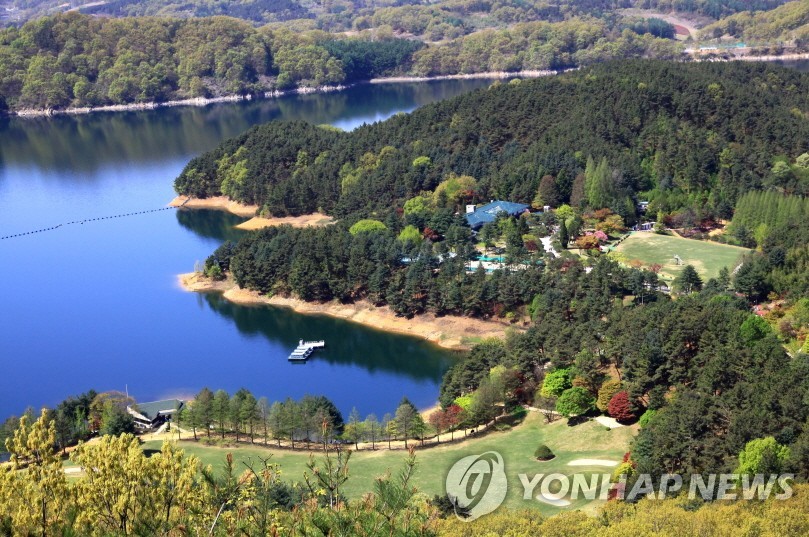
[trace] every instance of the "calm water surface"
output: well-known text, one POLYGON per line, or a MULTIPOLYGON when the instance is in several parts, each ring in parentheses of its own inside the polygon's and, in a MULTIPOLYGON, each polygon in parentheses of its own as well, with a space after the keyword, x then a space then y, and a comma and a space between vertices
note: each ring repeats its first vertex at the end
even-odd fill
MULTIPOLYGON (((204 386, 232 392, 243 386, 272 400, 309 393, 327 395, 347 414, 354 405, 363 413, 390 413, 404 394, 421 407, 434 403, 441 377, 454 356, 415 339, 383 333, 327 317, 297 315, 285 309, 235 306, 218 296, 187 293, 177 287, 176 274, 189 271, 224 240, 240 236, 232 227, 242 219, 219 211, 164 211, 65 226, 57 230, 0 241, 0 418, 23 411, 27 406, 53 405, 65 397, 87 390, 126 389, 140 401, 193 394, 204 386), (327 347, 301 366, 285 360, 299 338, 327 340, 327 347)), ((278 119, 301 119, 348 129, 491 83, 480 80, 361 86, 339 93, 291 97, 256 102, 126 113, 100 113, 84 116, 0 121, 0 237, 71 222, 163 207, 173 197, 172 182, 190 158, 255 124, 278 119)))

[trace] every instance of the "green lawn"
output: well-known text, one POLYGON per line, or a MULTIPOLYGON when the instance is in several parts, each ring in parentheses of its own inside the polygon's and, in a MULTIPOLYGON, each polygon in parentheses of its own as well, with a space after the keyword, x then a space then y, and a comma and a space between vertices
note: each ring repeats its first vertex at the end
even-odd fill
POLYGON ((684 264, 692 264, 704 280, 717 276, 722 267, 726 267, 731 271, 735 268, 741 256, 750 251, 743 248, 714 242, 685 239, 677 236, 661 235, 650 232, 634 232, 614 250, 624 256, 626 261, 639 260, 646 264, 658 263, 662 265, 661 275, 670 279, 676 277, 683 268, 674 264, 674 256, 679 255, 682 259, 684 264))
MULTIPOLYGON (((566 463, 579 458, 607 459, 619 462, 627 449, 634 430, 628 427, 609 430, 593 421, 571 427, 563 419, 547 425, 538 413, 530 413, 524 423, 508 431, 491 433, 481 438, 470 439, 458 444, 437 446, 417 452, 418 467, 415 476, 414 484, 429 495, 444 494, 444 479, 450 466, 464 456, 480 454, 489 451, 498 451, 504 459, 509 483, 509 490, 505 505, 514 508, 537 508, 544 514, 556 514, 560 509, 535 501, 522 500, 523 488, 517 476, 521 473, 532 475, 538 473, 547 474, 557 472, 568 475, 575 473, 611 473, 612 468, 593 466, 569 467, 566 463), (546 443, 558 457, 548 462, 537 462, 532 455, 539 443, 546 443)), ((231 452, 239 465, 251 457, 265 457, 272 452, 272 460, 280 465, 285 479, 301 481, 309 453, 244 446, 225 448, 204 446, 193 442, 181 442, 181 447, 189 454, 194 454, 205 464, 221 467, 226 453, 231 452)), ((380 450, 375 452, 359 451, 352 455, 350 466, 350 477, 344 490, 349 497, 357 498, 373 488, 374 478, 389 471, 397 472, 405 456, 405 451, 380 450)), ((580 499, 565 509, 594 509, 599 503, 580 499)), ((159 449, 160 441, 151 441, 144 444, 144 449, 159 449)))

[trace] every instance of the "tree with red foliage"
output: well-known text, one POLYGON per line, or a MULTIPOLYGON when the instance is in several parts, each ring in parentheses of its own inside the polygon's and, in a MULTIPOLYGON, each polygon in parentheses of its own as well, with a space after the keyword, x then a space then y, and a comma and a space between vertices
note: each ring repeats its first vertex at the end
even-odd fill
POLYGON ((456 404, 451 404, 444 411, 444 425, 451 433, 451 440, 454 440, 454 430, 465 420, 465 412, 463 408, 456 404))
POLYGON ((441 237, 436 231, 429 227, 425 227, 425 228, 422 234, 423 238, 430 240, 433 242, 437 242, 441 237))
POLYGON ((446 422, 447 422, 446 417, 447 412, 446 409, 438 409, 430 414, 428 420, 430 425, 435 429, 436 433, 436 441, 440 444, 440 435, 445 431, 447 427, 446 422))
POLYGON ((627 391, 620 391, 613 396, 608 405, 608 413, 619 422, 624 423, 633 421, 637 417, 627 391))

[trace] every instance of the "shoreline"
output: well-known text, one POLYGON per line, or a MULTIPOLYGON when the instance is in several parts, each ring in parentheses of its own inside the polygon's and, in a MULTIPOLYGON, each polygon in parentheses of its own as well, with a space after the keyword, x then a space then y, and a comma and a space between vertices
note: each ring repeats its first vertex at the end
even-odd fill
POLYGON ((251 231, 262 229, 268 227, 286 225, 299 228, 308 227, 319 227, 333 224, 337 221, 333 217, 320 213, 314 213, 306 215, 279 217, 261 217, 257 215, 259 209, 258 205, 248 205, 232 200, 225 196, 219 196, 208 198, 194 198, 187 196, 177 196, 169 202, 168 206, 177 208, 198 209, 208 209, 225 211, 235 215, 249 219, 235 226, 236 229, 251 231))
POLYGON ((271 99, 291 95, 303 95, 329 93, 346 90, 364 84, 374 84, 420 82, 437 80, 470 79, 502 79, 514 77, 530 78, 555 75, 568 71, 536 71, 526 70, 514 72, 486 72, 467 74, 445 75, 422 77, 384 77, 371 79, 343 85, 332 85, 316 87, 299 87, 288 90, 278 90, 266 91, 258 95, 229 95, 209 98, 199 97, 184 99, 178 99, 161 102, 132 103, 128 104, 105 105, 94 107, 71 107, 63 109, 24 109, 8 112, 8 116, 24 118, 49 117, 64 115, 80 115, 98 112, 111 112, 140 111, 183 106, 194 106, 203 107, 211 104, 271 99))
MULTIPOLYGON (((141 111, 184 106, 192 106, 203 107, 212 104, 269 99, 292 95, 320 94, 341 91, 365 84, 412 83, 447 80, 493 79, 499 80, 516 77, 525 78, 535 78, 557 75, 580 69, 581 66, 558 70, 490 71, 475 73, 426 76, 398 76, 374 78, 349 84, 314 87, 298 87, 288 90, 278 90, 266 91, 258 95, 228 95, 208 98, 200 97, 154 102, 107 105, 92 107, 71 107, 63 109, 24 109, 7 112, 7 116, 23 118, 52 117, 62 115, 80 115, 98 112, 112 112, 141 111)), ((749 55, 735 57, 731 59, 701 58, 695 53, 684 53, 693 61, 758 61, 767 62, 809 59, 809 53, 798 53, 778 55, 753 56, 749 55)))
POLYGON ((367 83, 372 84, 399 83, 424 82, 446 80, 498 79, 513 78, 513 77, 536 78, 547 76, 552 76, 580 69, 578 67, 559 70, 532 70, 510 71, 491 71, 475 73, 426 76, 422 77, 414 76, 381 77, 368 80, 367 83))
POLYGON ((351 304, 342 304, 337 302, 321 303, 310 303, 299 299, 277 296, 269 297, 261 296, 256 292, 239 288, 231 279, 215 282, 197 273, 178 274, 178 284, 183 290, 202 293, 213 292, 221 293, 224 298, 236 304, 248 306, 265 305, 288 308, 300 314, 314 314, 325 315, 364 325, 373 329, 416 337, 427 341, 449 350, 462 351, 470 350, 473 344, 482 339, 494 337, 504 337, 508 329, 521 330, 520 327, 497 321, 476 319, 456 316, 437 317, 433 314, 422 314, 409 319, 397 316, 387 306, 377 307, 366 301, 361 301, 351 304))
POLYGON ((140 111, 185 106, 196 106, 201 107, 219 103, 238 102, 276 98, 291 95, 304 95, 318 93, 327 93, 344 90, 354 86, 354 84, 349 85, 321 86, 316 88, 308 87, 300 87, 289 90, 276 90, 268 91, 258 95, 229 95, 207 98, 199 97, 184 99, 178 99, 161 102, 153 102, 105 105, 94 107, 71 107, 63 109, 23 109, 9 112, 8 115, 24 118, 41 117, 50 117, 60 115, 79 115, 97 112, 109 112, 140 111))
POLYGON ((254 218, 259 208, 257 205, 247 205, 232 200, 225 196, 219 196, 207 198, 193 198, 189 196, 177 196, 168 203, 169 207, 196 209, 209 209, 222 210, 241 217, 254 218))
POLYGON ((334 224, 336 221, 333 217, 318 213, 305 215, 281 217, 272 217, 268 218, 256 216, 234 227, 238 229, 252 231, 269 227, 287 225, 295 228, 316 227, 320 227, 334 224))

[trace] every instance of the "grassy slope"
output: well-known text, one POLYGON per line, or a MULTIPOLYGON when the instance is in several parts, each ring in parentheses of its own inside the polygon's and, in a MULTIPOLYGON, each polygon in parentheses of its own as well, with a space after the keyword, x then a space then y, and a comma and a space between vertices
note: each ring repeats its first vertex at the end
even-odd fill
POLYGON ((674 264, 673 255, 679 255, 685 264, 692 264, 705 280, 718 275, 722 267, 727 267, 731 272, 738 263, 739 258, 749 250, 734 246, 705 241, 692 240, 674 236, 660 235, 649 232, 637 232, 625 239, 615 250, 626 256, 628 262, 637 259, 647 264, 656 263, 663 265, 661 274, 670 278, 676 277, 683 268, 674 264))
MULTIPOLYGON (((547 425, 538 413, 531 413, 522 424, 509 431, 491 433, 482 438, 471 439, 457 444, 436 447, 417 452, 418 467, 414 483, 422 491, 430 495, 444 494, 444 479, 450 466, 464 456, 480 454, 491 450, 498 451, 504 459, 509 480, 509 490, 505 505, 514 508, 537 508, 544 514, 556 514, 560 509, 534 501, 522 500, 523 489, 517 475, 526 472, 530 477, 537 473, 610 473, 612 469, 594 466, 570 467, 566 463, 579 458, 594 458, 620 461, 627 449, 634 432, 632 428, 625 427, 610 431, 595 422, 589 422, 570 428, 563 419, 547 425), (538 463, 532 456, 539 443, 546 443, 558 456, 551 461, 538 463)), ((196 455, 205 464, 211 464, 215 468, 221 467, 226 453, 231 452, 239 465, 250 457, 265 457, 271 453, 273 461, 280 464, 285 479, 301 481, 310 454, 303 452, 294 452, 241 445, 229 448, 209 447, 190 442, 181 442, 181 447, 189 454, 196 455)), ((349 497, 356 498, 373 489, 374 478, 389 471, 397 472, 406 454, 403 450, 380 450, 375 452, 359 451, 352 455, 350 466, 350 478, 344 490, 349 497)), ((579 500, 566 509, 592 509, 600 503, 579 500)), ((149 441, 144 444, 144 449, 159 449, 161 441, 149 441)))

